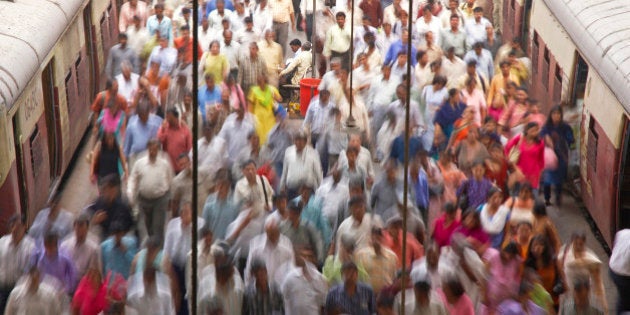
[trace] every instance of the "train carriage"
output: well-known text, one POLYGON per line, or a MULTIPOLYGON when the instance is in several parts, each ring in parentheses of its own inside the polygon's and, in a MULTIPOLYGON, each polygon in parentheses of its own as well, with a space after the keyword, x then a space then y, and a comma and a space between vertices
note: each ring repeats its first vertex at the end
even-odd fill
POLYGON ((545 108, 560 102, 566 105, 565 110, 575 112, 577 148, 574 161, 578 165, 579 189, 584 203, 609 246, 617 230, 630 227, 630 160, 628 153, 630 138, 630 21, 630 7, 627 0, 585 0, 577 1, 555 0, 508 0, 504 8, 504 34, 508 36, 524 36, 532 61, 531 94, 541 101, 545 108))
POLYGON ((65 0, 18 0, 14 2, 0 1, 0 114, 0 233, 6 230, 6 219, 16 212, 26 213, 31 221, 37 211, 45 206, 49 198, 56 190, 62 176, 68 167, 89 124, 89 105, 99 86, 108 48, 115 43, 117 36, 117 9, 116 0, 107 1, 65 0))

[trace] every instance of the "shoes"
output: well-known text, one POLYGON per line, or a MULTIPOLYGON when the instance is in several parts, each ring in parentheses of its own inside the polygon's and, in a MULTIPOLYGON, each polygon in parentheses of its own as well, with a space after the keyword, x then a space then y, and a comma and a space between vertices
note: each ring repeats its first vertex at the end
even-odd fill
POLYGON ((561 206, 562 202, 561 200, 562 200, 561 196, 559 195, 558 195, 555 200, 556 207, 557 205, 558 207, 561 206))
POLYGON ((551 204, 550 200, 546 199, 545 201, 545 205, 548 206, 552 205, 551 204))

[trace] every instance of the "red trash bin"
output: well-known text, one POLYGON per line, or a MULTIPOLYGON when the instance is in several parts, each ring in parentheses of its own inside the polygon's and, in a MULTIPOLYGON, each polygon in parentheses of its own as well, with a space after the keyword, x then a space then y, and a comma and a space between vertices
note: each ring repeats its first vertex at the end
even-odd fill
POLYGON ((303 117, 305 117, 308 107, 312 98, 319 93, 318 87, 322 79, 316 78, 305 78, 300 81, 300 112, 303 117))

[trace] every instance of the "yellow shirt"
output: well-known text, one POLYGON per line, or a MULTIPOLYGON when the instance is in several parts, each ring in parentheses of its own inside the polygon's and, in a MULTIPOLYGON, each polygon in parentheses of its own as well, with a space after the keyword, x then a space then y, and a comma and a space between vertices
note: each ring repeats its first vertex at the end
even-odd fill
POLYGON ((214 56, 209 53, 206 56, 204 70, 204 74, 212 74, 215 80, 215 84, 219 84, 223 82, 224 78, 224 74, 229 71, 230 67, 229 63, 226 56, 222 54, 217 54, 219 55, 214 56))

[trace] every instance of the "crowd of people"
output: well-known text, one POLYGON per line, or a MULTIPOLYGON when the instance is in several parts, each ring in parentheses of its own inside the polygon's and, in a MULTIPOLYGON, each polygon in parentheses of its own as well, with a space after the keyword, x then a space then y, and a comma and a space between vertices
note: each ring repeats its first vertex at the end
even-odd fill
MULTIPOLYGON (((563 106, 540 103, 528 95, 530 65, 517 37, 503 43, 500 36, 501 1, 418 0, 410 13, 406 0, 382 1, 258 0, 200 0, 200 25, 192 25, 190 2, 179 0, 154 1, 129 0, 119 9, 119 43, 110 48, 106 64, 107 86, 92 103, 95 144, 88 156, 90 179, 99 189, 98 199, 81 211, 62 210, 56 196, 27 229, 27 219, 19 214, 10 219, 10 233, 0 239, 0 302, 5 314, 189 314, 192 306, 192 259, 196 260, 198 314, 401 314, 608 314, 602 262, 586 245, 583 232, 562 241, 546 210, 559 210, 574 140, 572 128, 563 120, 563 106), (322 79, 302 121, 287 118, 286 100, 294 93, 289 87, 311 73, 322 79), (193 53, 192 26, 199 29, 200 82, 192 82, 193 53), (192 146, 198 148, 198 180, 192 181, 192 146), (192 244, 192 221, 197 212, 199 243, 192 244), (403 184, 406 142, 409 150, 408 186, 403 184), (199 135, 192 136, 193 112, 198 111, 199 135), (192 206, 192 186, 198 187, 198 208, 192 206), (405 110, 410 110, 409 132, 405 134, 405 110), (288 36, 305 32, 306 43, 288 36), (191 93, 194 84, 199 86, 198 96, 191 93)), ((616 253, 611 260, 611 274, 620 288, 627 288, 630 275, 627 253, 616 253)), ((620 293, 618 311, 629 309, 620 293)))

